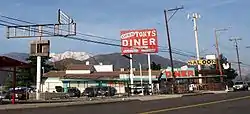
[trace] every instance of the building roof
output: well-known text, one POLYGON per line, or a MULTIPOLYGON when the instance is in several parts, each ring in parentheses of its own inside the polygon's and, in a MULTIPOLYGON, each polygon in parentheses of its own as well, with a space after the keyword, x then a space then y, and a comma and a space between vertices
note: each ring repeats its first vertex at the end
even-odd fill
POLYGON ((68 66, 67 69, 68 70, 90 70, 93 66, 92 65, 78 64, 72 64, 68 66))
POLYGON ((46 73, 42 76, 45 77, 62 77, 66 75, 65 71, 51 71, 46 73))
POLYGON ((67 74, 63 77, 66 78, 72 78, 70 79, 75 78, 73 79, 77 78, 81 78, 92 79, 99 79, 101 78, 106 79, 110 79, 119 78, 119 76, 120 72, 93 72, 95 73, 85 74, 67 74))
MULTIPOLYGON (((156 76, 160 75, 161 71, 157 70, 152 70, 151 73, 151 75, 156 75, 156 76)), ((140 71, 133 71, 134 75, 139 76, 140 75, 140 71)), ((148 71, 144 71, 146 70, 142 71, 142 75, 145 76, 145 75, 149 75, 148 71)), ((119 73, 124 74, 128 74, 131 72, 129 71, 122 71, 119 73)))
POLYGON ((7 67, 7 68, 12 67, 27 67, 30 65, 28 63, 14 59, 6 56, 0 56, 0 68, 7 67))
MULTIPOLYGON (((105 72, 95 72, 88 74, 66 74, 66 72, 64 71, 51 71, 49 72, 44 74, 43 77, 53 77, 70 78, 84 78, 91 79, 108 78, 119 78, 120 74, 128 74, 131 72, 127 71, 121 71, 105 72)), ((157 76, 160 74, 160 71, 152 71, 152 75, 157 76)), ((140 72, 138 71, 134 71, 134 74, 137 76, 141 75, 140 74, 140 72)), ((148 71, 142 71, 142 75, 148 75, 148 71)))

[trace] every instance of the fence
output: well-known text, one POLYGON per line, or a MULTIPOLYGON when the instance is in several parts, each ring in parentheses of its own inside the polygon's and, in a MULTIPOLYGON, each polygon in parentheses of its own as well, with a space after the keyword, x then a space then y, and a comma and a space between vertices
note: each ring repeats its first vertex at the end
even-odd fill
POLYGON ((42 84, 41 85, 41 92, 56 92, 56 88, 54 87, 59 86, 63 87, 63 83, 59 82, 47 82, 42 84))
MULTIPOLYGON (((200 91, 204 90, 217 91, 224 90, 226 89, 226 85, 223 83, 205 83, 201 84, 193 84, 192 90, 189 89, 191 89, 190 84, 178 84, 177 83, 175 92, 178 93, 188 93, 194 91, 200 91)), ((161 89, 162 93, 167 94, 173 93, 172 92, 173 88, 172 84, 168 84, 164 83, 167 85, 163 85, 161 89)))

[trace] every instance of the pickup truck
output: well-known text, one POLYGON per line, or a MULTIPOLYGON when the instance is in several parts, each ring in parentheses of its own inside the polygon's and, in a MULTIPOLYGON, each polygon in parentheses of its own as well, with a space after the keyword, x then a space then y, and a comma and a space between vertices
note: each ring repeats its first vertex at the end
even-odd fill
POLYGON ((233 90, 235 91, 240 90, 248 90, 248 84, 244 82, 235 82, 233 86, 233 90))

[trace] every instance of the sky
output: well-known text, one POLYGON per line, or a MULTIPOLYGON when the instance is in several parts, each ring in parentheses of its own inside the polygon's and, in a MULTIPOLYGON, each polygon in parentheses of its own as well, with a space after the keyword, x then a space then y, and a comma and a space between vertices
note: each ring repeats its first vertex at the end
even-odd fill
MULTIPOLYGON (((184 6, 184 9, 180 10, 173 16, 169 22, 169 25, 172 47, 191 53, 195 56, 195 41, 192 20, 187 18, 187 14, 199 13, 201 17, 197 20, 198 28, 198 38, 201 55, 211 54, 215 53, 215 41, 214 28, 226 28, 231 27, 227 30, 218 34, 220 52, 224 54, 230 61, 235 62, 236 60, 236 53, 233 42, 228 41, 230 37, 235 36, 241 37, 243 39, 239 43, 240 60, 250 65, 250 61, 248 58, 250 54, 246 46, 250 46, 250 35, 248 31, 250 27, 249 0, 156 0, 77 0, 2 0, 0 6, 0 14, 6 16, 17 18, 23 20, 41 24, 57 24, 57 10, 60 9, 67 13, 77 23, 77 32, 105 37, 116 40, 109 40, 99 39, 92 37, 85 37, 78 35, 77 37, 93 40, 119 44, 120 44, 120 30, 153 28, 157 29, 159 46, 167 47, 167 42, 163 10, 177 7, 184 6)), ((60 53, 66 51, 81 51, 93 54, 102 54, 116 52, 120 52, 120 48, 98 44, 56 37, 45 38, 51 40, 51 52, 56 53, 60 53)), ((6 28, 0 25, 0 54, 12 52, 20 52, 29 53, 29 42, 37 38, 17 39, 6 39, 6 28)), ((186 57, 174 54, 174 59, 187 60, 192 58, 186 57)), ((169 57, 167 52, 159 52, 159 54, 165 57, 169 57)), ((170 17, 173 12, 168 12, 168 17, 170 17)), ((1 17, 0 17, 0 20, 7 20, 1 17)))

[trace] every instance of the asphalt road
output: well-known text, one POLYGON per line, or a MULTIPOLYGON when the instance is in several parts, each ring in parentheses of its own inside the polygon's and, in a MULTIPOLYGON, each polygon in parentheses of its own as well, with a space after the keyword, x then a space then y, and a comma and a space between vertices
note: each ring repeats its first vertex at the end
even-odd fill
POLYGON ((65 107, 47 108, 28 109, 10 110, 0 111, 0 114, 154 114, 208 114, 212 113, 213 114, 238 114, 236 113, 245 114, 250 114, 250 92, 231 92, 233 93, 221 94, 213 94, 197 96, 191 96, 179 98, 159 100, 140 102, 142 101, 135 101, 115 103, 106 104, 90 105, 69 106, 65 107))

